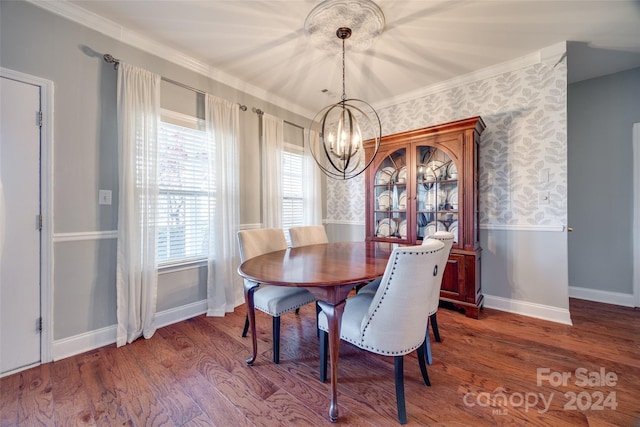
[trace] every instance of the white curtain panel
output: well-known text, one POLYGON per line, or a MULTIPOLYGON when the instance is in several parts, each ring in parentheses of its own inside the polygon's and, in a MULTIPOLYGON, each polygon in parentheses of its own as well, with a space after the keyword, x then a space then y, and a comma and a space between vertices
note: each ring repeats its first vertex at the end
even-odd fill
POLYGON ((318 133, 312 130, 304 129, 304 184, 303 190, 304 196, 304 220, 306 225, 322 225, 321 173, 320 169, 314 159, 310 149, 310 143, 318 139, 318 133))
POLYGON ((284 124, 283 120, 265 113, 262 116, 262 145, 261 149, 262 163, 262 218, 263 226, 267 228, 277 228, 281 226, 282 210, 282 193, 281 189, 282 181, 282 155, 284 143, 284 124))
POLYGON ((156 311, 157 288, 156 237, 156 209, 158 194, 157 169, 157 143, 160 112, 160 76, 120 61, 118 69, 117 86, 118 153, 119 163, 119 194, 117 260, 117 347, 130 343, 142 335, 149 339, 155 332, 154 320, 156 311))
POLYGON ((208 307, 207 316, 222 316, 234 310, 237 293, 242 290, 242 282, 237 272, 240 261, 236 234, 239 229, 239 161, 238 149, 239 139, 239 105, 208 94, 205 99, 205 113, 206 127, 209 138, 208 150, 210 186, 209 211, 209 249, 207 291, 208 307))

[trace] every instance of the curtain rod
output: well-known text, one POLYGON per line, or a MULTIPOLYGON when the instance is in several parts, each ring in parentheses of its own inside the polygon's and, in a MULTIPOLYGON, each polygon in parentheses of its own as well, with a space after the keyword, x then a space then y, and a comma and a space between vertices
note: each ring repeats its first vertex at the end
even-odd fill
MULTIPOLYGON (((179 86, 191 91, 201 94, 206 94, 206 92, 192 87, 180 82, 161 76, 161 79, 166 82, 179 86)), ((104 54, 103 58, 105 62, 114 64, 114 69, 116 69, 120 62, 120 60, 116 58, 109 54, 104 54)), ((247 111, 247 106, 239 103, 237 103, 240 107, 240 111, 247 111)))
MULTIPOLYGON (((293 126, 302 130, 306 129, 305 128, 301 126, 294 123, 290 122, 286 120, 283 120, 283 122, 289 125, 293 126)), ((252 110, 255 113, 259 115, 263 115, 264 113, 265 112, 260 109, 253 107, 252 110)))

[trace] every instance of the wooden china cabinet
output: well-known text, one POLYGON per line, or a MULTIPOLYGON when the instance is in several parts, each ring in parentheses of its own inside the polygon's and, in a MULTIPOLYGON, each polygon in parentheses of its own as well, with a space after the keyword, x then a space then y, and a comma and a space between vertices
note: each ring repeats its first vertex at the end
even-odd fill
MULTIPOLYGON (((478 318, 483 301, 480 278, 481 250, 479 243, 478 208, 478 148, 480 136, 486 126, 480 116, 382 137, 379 153, 366 172, 366 232, 367 240, 396 242, 400 244, 420 244, 424 238, 439 230, 447 230, 455 235, 454 243, 443 279, 440 299, 464 310, 468 317, 478 318)), ((373 145, 370 141, 364 148, 368 151, 373 150, 373 145)))

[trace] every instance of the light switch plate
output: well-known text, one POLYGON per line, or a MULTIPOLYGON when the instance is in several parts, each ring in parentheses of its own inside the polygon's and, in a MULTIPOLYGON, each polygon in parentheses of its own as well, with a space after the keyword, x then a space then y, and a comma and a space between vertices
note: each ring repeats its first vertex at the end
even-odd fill
POLYGON ((102 205, 111 205, 112 203, 112 191, 110 190, 99 190, 99 204, 102 205))
POLYGON ((543 169, 539 171, 539 175, 538 179, 539 183, 548 183, 549 181, 549 170, 547 169, 543 169))

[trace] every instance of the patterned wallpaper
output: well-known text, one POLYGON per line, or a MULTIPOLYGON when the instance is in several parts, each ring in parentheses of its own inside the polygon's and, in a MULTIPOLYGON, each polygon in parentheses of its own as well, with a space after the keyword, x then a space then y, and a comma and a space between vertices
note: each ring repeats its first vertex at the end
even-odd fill
MULTIPOLYGON (((482 225, 524 226, 564 225, 567 219, 567 147, 566 104, 567 84, 566 55, 559 55, 553 59, 493 77, 463 85, 378 110, 385 135, 396 133, 480 115, 487 125, 480 142, 480 221, 482 225), (549 195, 549 203, 541 202, 540 193, 549 195)), ((327 180, 327 221, 364 223, 365 212, 364 176, 348 181, 327 180)))

